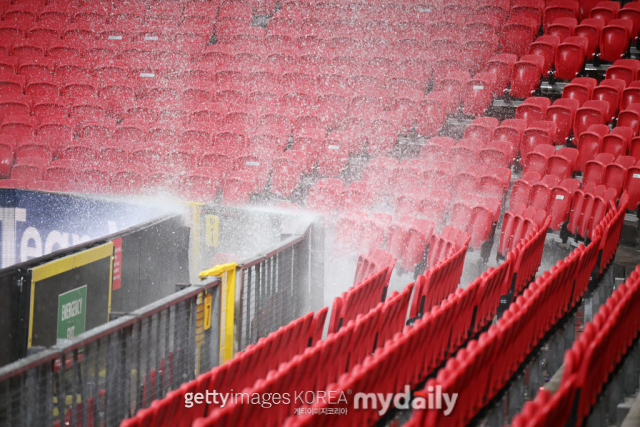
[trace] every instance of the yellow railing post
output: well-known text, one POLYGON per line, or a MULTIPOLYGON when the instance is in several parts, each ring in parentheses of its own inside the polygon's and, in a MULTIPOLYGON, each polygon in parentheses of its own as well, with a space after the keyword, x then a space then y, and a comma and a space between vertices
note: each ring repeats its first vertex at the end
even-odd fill
POLYGON ((218 265, 208 270, 201 272, 199 276, 201 280, 212 276, 218 276, 222 278, 221 299, 220 339, 220 362, 223 363, 233 358, 234 342, 234 323, 235 295, 235 280, 237 263, 228 263, 226 264, 218 265))

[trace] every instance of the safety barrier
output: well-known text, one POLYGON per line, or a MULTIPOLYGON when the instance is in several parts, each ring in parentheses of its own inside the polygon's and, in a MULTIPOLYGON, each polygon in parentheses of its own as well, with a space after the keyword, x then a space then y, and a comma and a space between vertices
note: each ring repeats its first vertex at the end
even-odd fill
POLYGON ((6 366, 0 369, 0 426, 55 426, 70 425, 77 426, 116 425, 139 409, 149 406, 151 402, 218 364, 218 331, 220 279, 210 278, 133 312, 51 348, 6 366))
MULTIPOLYGON (((206 402, 194 403, 191 407, 187 407, 186 394, 191 393, 203 393, 215 391, 219 393, 230 393, 233 389, 241 391, 252 386, 258 380, 265 377, 271 371, 320 341, 328 308, 324 308, 315 314, 311 312, 272 333, 268 337, 260 339, 256 345, 251 345, 244 351, 237 354, 232 360, 217 367, 173 391, 150 407, 141 410, 133 417, 123 422, 121 426, 154 426, 189 427, 194 420, 205 415, 206 402)), ((213 405, 208 411, 217 406, 213 405)))
MULTIPOLYGON (((86 315, 84 325, 74 324, 70 335, 76 335, 107 322, 111 318, 130 312, 174 293, 176 283, 188 283, 188 270, 187 265, 189 245, 188 228, 184 226, 182 215, 159 217, 117 232, 14 265, 0 270, 0 300, 7 302, 7 308, 0 311, 0 366, 19 360, 34 351, 56 344, 57 338, 68 338, 66 329, 58 328, 56 320, 61 302, 78 292, 86 294, 80 314, 86 315), (142 256, 152 252, 154 257, 142 256), (23 283, 22 290, 15 283, 23 283)), ((90 203, 106 203, 99 201, 85 201, 80 197, 59 194, 60 200, 46 193, 30 197, 34 200, 61 204, 70 203, 70 207, 85 206, 85 215, 92 211, 84 205, 90 203)))
POLYGON ((193 204, 193 227, 192 231, 193 249, 200 265, 208 264, 217 255, 223 253, 236 263, 217 265, 200 273, 200 278, 215 275, 223 275, 224 312, 221 335, 221 361, 230 360, 234 354, 310 311, 317 311, 323 306, 324 258, 324 223, 320 218, 313 215, 299 217, 268 210, 236 208, 193 204), (264 247, 249 258, 243 259, 237 255, 243 245, 250 248, 264 247), (253 236, 249 231, 255 228, 260 228, 259 236, 268 235, 266 242, 249 242, 253 236))

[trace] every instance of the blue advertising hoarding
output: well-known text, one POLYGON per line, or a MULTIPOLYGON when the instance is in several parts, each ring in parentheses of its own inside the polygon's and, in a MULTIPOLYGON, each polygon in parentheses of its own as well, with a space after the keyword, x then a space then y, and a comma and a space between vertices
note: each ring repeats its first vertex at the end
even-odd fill
POLYGON ((36 192, 13 190, 0 190, 0 250, 1 268, 3 268, 101 237, 105 236, 161 216, 175 209, 165 208, 152 203, 136 204, 117 201, 54 193, 36 192))

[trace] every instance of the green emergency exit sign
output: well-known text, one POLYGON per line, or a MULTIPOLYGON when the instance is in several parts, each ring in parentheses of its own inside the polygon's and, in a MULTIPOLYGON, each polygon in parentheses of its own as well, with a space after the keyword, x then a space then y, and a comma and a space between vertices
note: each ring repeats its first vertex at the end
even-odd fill
POLYGON ((86 285, 58 295, 57 339, 70 339, 85 331, 86 309, 87 287, 86 285))

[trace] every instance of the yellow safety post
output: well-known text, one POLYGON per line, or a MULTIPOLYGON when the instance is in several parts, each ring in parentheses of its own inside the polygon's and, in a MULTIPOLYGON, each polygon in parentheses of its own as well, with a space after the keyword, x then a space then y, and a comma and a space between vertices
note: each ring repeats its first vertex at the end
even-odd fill
POLYGON ((222 278, 221 299, 220 339, 220 359, 221 363, 225 362, 233 358, 234 338, 234 319, 235 297, 235 280, 237 263, 226 263, 228 264, 217 265, 210 269, 200 273, 199 277, 202 279, 213 276, 218 276, 222 278))

